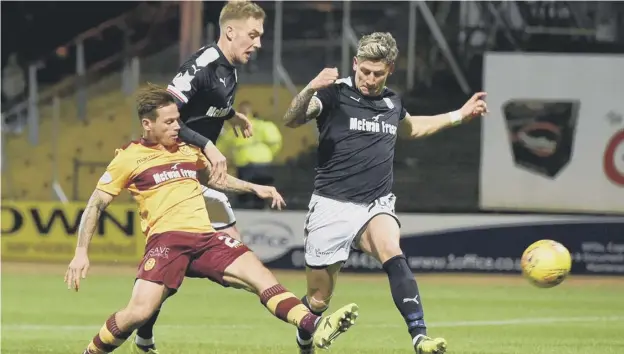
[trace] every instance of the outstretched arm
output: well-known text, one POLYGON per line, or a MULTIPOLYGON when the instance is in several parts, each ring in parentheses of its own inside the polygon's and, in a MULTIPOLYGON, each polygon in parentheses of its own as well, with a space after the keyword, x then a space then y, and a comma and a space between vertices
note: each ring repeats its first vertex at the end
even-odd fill
POLYGON ((227 174, 223 182, 218 182, 210 178, 211 169, 209 168, 203 169, 198 171, 198 176, 200 183, 207 186, 219 191, 226 193, 235 193, 239 194, 250 193, 254 193, 253 184, 239 179, 227 174))
POLYGON ((465 103, 463 107, 456 111, 432 116, 412 116, 407 113, 403 121, 408 130, 411 138, 418 138, 428 136, 436 133, 444 129, 470 120, 476 117, 479 117, 488 112, 487 105, 483 99, 487 95, 483 92, 479 92, 474 95, 465 103))
POLYGON ((275 187, 255 184, 238 179, 230 175, 226 175, 225 183, 216 183, 212 180, 209 179, 210 169, 208 166, 206 169, 199 170, 198 175, 200 183, 222 192, 227 193, 238 193, 236 194, 251 193, 256 194, 259 198, 271 200, 271 208, 276 208, 281 210, 286 204, 282 196, 277 191, 275 187))
POLYGON ((97 228, 99 219, 102 213, 112 201, 115 198, 111 195, 96 188, 92 194, 83 213, 82 214, 78 232, 77 248, 83 248, 85 253, 97 228))
POLYGON ((433 116, 412 116, 408 114, 405 117, 403 121, 409 132, 410 137, 417 138, 428 136, 436 133, 448 127, 461 123, 462 120, 456 112, 441 114, 433 116))
POLYGON ((78 239, 75 254, 66 271, 64 280, 69 289, 79 290, 80 284, 80 279, 86 277, 90 265, 87 253, 88 247, 97 228, 99 219, 102 213, 111 202, 114 196, 98 189, 96 189, 91 196, 85 209, 82 214, 78 232, 78 239))

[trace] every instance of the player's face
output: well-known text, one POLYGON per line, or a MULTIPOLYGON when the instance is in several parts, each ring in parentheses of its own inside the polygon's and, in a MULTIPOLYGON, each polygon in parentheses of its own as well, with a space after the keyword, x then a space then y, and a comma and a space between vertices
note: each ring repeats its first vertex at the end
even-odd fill
POLYGON ((249 18, 245 20, 233 21, 232 24, 232 41, 234 60, 238 63, 245 64, 249 61, 252 54, 261 47, 261 37, 264 33, 263 26, 263 20, 261 19, 249 18))
POLYGON ((180 128, 179 121, 179 112, 177 107, 174 103, 157 109, 158 116, 156 120, 142 119, 143 128, 147 133, 149 138, 153 141, 167 147, 177 144, 178 135, 180 128))
POLYGON ((362 94, 368 96, 375 96, 380 94, 385 86, 386 81, 389 75, 393 72, 394 66, 381 61, 359 61, 354 57, 353 68, 355 72, 355 83, 362 94))

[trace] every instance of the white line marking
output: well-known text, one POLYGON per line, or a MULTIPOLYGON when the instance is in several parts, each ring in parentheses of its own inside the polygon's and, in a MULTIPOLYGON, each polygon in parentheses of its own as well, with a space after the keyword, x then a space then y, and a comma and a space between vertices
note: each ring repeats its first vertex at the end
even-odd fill
MULTIPOLYGON (((440 322, 434 322, 428 323, 428 327, 433 328, 448 328, 478 326, 491 326, 545 324, 568 322, 601 322, 624 321, 624 316, 594 316, 592 317, 564 317, 542 318, 521 318, 502 320, 462 321, 440 322)), ((1 326, 2 331, 77 331, 98 330, 102 325, 49 325, 27 324, 5 324, 1 326)), ((222 329, 255 329, 266 326, 262 324, 254 325, 236 325, 202 324, 200 325, 157 325, 156 327, 160 329, 213 329, 217 330, 222 329)), ((366 324, 360 326, 371 328, 403 328, 403 324, 398 323, 396 324, 366 324)))

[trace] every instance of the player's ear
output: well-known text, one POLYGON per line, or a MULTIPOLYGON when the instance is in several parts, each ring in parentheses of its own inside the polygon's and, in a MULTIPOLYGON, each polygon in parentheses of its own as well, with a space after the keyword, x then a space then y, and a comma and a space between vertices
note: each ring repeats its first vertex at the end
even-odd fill
POLYGON ((354 56, 353 59, 353 70, 356 71, 357 71, 357 69, 358 61, 356 56, 354 56))
POLYGON ((391 64, 389 64, 389 74, 387 75, 392 75, 394 71, 395 67, 395 64, 393 63, 391 64))
POLYGON ((234 38, 234 29, 231 25, 227 25, 226 24, 224 33, 225 33, 227 39, 229 40, 233 40, 234 38))
POLYGON ((146 118, 142 118, 141 121, 142 126, 145 131, 151 131, 151 120, 146 118))

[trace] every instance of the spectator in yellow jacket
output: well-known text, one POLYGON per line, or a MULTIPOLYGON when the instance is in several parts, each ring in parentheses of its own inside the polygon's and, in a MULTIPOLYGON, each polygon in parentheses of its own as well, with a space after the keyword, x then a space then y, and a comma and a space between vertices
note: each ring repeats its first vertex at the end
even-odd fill
MULTIPOLYGON (((253 112, 252 105, 247 100, 240 103, 237 111, 247 116, 253 127, 253 136, 247 139, 241 138, 237 138, 232 130, 226 130, 221 134, 217 143, 217 148, 228 157, 228 160, 233 162, 237 169, 238 177, 247 181, 267 185, 273 184, 274 179, 270 168, 274 161, 275 157, 282 147, 282 136, 280 130, 273 122, 256 118, 253 112)), ((239 207, 246 208, 261 209, 265 207, 265 202, 253 195, 245 195, 239 195, 239 207)))

